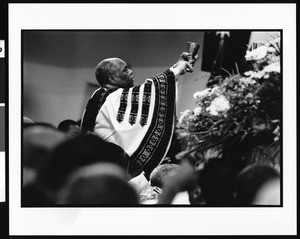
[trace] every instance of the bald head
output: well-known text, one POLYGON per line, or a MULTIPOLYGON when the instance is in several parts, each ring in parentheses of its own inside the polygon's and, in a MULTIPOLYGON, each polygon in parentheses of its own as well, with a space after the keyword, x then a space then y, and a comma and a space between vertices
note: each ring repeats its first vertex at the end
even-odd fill
POLYGON ((132 70, 129 69, 127 63, 121 59, 119 58, 113 57, 115 58, 108 58, 101 61, 97 66, 95 70, 95 75, 97 80, 100 85, 105 87, 112 88, 125 88, 132 87, 133 85, 133 81, 132 70))

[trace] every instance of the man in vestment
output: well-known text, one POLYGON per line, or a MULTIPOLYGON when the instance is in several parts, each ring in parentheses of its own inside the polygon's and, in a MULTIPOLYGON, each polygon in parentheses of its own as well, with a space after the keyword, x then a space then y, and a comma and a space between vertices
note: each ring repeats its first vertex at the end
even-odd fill
POLYGON ((156 166, 160 164, 164 158, 170 145, 174 129, 175 118, 176 90, 176 80, 180 75, 184 75, 187 71, 192 72, 195 59, 188 61, 188 53, 184 52, 180 56, 179 60, 170 68, 164 72, 146 80, 143 84, 134 87, 133 72, 124 61, 118 58, 111 58, 105 59, 98 64, 95 71, 95 75, 100 86, 92 95, 83 114, 81 125, 82 132, 92 132, 105 140, 116 144, 123 148, 128 156, 127 169, 128 173, 133 177, 137 175, 143 171, 148 177, 156 166))

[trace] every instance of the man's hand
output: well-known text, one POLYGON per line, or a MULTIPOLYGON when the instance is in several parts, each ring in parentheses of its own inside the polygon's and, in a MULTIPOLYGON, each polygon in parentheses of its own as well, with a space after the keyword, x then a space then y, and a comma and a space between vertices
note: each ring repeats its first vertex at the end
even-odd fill
POLYGON ((198 58, 198 55, 197 55, 193 58, 188 52, 184 52, 180 55, 179 60, 189 61, 188 62, 193 66, 198 58))
POLYGON ((184 75, 187 72, 193 72, 193 66, 196 61, 198 57, 198 55, 196 55, 193 59, 188 52, 183 52, 180 56, 178 62, 173 65, 173 68, 176 68, 180 73, 180 75, 184 75))
POLYGON ((179 60, 178 62, 173 65, 173 68, 177 69, 180 75, 183 75, 187 72, 185 71, 192 72, 193 72, 193 66, 187 61, 183 60, 179 60))

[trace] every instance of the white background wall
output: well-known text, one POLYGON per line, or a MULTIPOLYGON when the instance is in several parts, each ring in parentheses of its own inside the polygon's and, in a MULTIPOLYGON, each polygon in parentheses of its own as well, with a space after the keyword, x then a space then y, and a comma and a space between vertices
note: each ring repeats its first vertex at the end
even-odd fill
POLYGON ((134 70, 135 84, 142 84, 145 79, 163 71, 176 62, 181 52, 186 51, 186 41, 194 41, 200 44, 199 58, 194 68, 194 73, 185 75, 180 78, 178 86, 178 93, 177 114, 188 108, 192 109, 196 106, 193 97, 193 93, 204 88, 209 75, 207 72, 201 72, 201 60, 204 32, 197 31, 126 31, 24 31, 22 37, 23 63, 23 115, 28 117, 37 122, 48 122, 56 126, 61 121, 68 118, 76 120, 80 119, 87 100, 90 95, 89 83, 96 83, 94 69, 100 60, 109 57, 119 57, 131 64, 134 70))

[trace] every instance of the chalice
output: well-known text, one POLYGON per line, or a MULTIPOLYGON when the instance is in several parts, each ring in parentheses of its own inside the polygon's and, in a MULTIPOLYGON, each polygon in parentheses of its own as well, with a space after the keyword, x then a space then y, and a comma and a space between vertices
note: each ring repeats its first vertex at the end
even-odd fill
POLYGON ((189 54, 188 59, 191 64, 194 65, 196 59, 195 58, 196 54, 197 55, 200 45, 194 42, 187 42, 187 51, 189 54))

